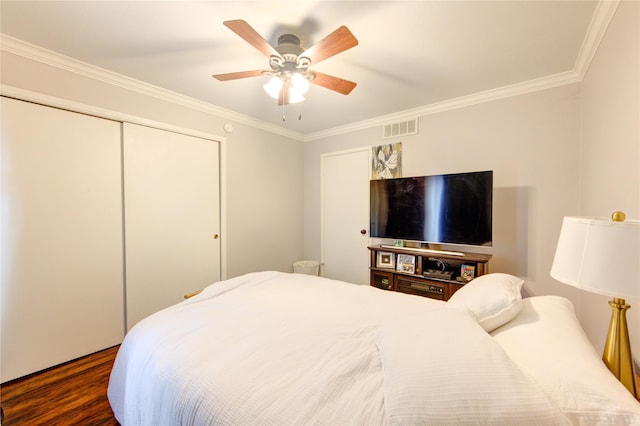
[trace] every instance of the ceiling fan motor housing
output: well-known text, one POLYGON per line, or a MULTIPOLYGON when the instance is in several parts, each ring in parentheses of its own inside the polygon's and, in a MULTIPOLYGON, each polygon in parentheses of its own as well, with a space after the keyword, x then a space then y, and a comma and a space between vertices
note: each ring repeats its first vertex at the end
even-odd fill
POLYGON ((296 36, 292 34, 284 34, 279 36, 277 40, 278 44, 275 48, 280 54, 285 55, 289 54, 298 55, 304 51, 300 46, 300 39, 296 36))
POLYGON ((274 55, 270 59, 270 67, 276 72, 287 72, 291 73, 298 72, 305 72, 311 64, 310 58, 298 56, 305 51, 300 47, 300 39, 296 36, 292 34, 284 34, 278 37, 278 44, 274 49, 281 55, 281 59, 274 55))

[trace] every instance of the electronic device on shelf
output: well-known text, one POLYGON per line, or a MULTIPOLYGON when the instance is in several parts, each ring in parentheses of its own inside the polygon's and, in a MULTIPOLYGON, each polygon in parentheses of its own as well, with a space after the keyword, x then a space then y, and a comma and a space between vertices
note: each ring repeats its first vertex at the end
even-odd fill
POLYGON ((453 278, 454 273, 453 271, 429 269, 428 269, 423 272, 423 276, 427 278, 431 278, 447 280, 452 280, 453 278))

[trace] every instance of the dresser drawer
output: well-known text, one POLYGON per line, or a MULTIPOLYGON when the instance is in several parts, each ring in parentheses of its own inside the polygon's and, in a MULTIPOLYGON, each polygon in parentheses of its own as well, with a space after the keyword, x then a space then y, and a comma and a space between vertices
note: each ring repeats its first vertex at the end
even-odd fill
POLYGON ((412 278, 408 278, 401 276, 396 276, 395 281, 397 291, 409 294, 417 295, 439 300, 445 300, 447 292, 448 283, 442 283, 426 280, 412 278))

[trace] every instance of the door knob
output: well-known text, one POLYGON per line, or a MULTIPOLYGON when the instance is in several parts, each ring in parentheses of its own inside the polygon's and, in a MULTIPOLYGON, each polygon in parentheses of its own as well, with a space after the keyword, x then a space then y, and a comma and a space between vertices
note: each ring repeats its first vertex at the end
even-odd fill
POLYGON ((217 239, 216 240, 219 238, 219 234, 214 234, 213 237, 213 239, 217 239))
POLYGON ((360 233, 363 235, 366 235, 367 232, 366 229, 361 229, 360 233))

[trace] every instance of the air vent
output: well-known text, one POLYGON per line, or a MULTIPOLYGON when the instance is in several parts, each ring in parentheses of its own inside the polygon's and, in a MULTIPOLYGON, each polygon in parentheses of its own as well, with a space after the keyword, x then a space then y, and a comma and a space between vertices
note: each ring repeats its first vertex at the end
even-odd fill
POLYGON ((389 138, 418 133, 418 122, 416 118, 410 120, 387 124, 383 125, 383 138, 389 138))

